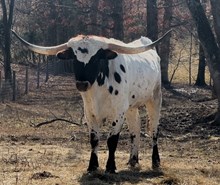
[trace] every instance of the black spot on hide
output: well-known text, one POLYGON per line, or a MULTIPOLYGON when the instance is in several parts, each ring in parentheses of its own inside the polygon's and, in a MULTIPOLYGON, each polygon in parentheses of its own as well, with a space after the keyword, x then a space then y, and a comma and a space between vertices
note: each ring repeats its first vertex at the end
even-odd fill
POLYGON ((116 122, 114 122, 113 121, 112 126, 116 126, 116 122))
POLYGON ((89 49, 85 48, 78 47, 78 49, 81 53, 85 53, 88 54, 88 50, 89 49))
POLYGON ((118 95, 119 91, 118 93, 118 90, 115 90, 115 95, 118 95))
POLYGON ((121 70, 125 73, 126 73, 124 66, 121 64, 120 67, 121 70))
POLYGON ((135 97, 135 95, 132 95, 133 100, 135 97))
POLYGON ((114 74, 115 81, 118 83, 122 82, 121 81, 121 77, 116 71, 114 74))
POLYGON ((113 87, 111 86, 109 86, 109 89, 108 89, 110 93, 111 95, 113 91, 113 87))

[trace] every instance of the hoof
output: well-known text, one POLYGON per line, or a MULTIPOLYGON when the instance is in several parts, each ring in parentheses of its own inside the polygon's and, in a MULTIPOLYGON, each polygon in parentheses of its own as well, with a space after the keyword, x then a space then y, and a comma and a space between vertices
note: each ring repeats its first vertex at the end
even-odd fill
POLYGON ((141 169, 141 167, 139 163, 137 163, 133 166, 128 163, 128 168, 133 171, 140 171, 141 169))
POLYGON ((138 164, 137 160, 129 160, 127 164, 128 165, 132 168, 136 168, 134 167, 139 166, 139 162, 138 164))
POLYGON ((152 164, 152 169, 155 171, 160 171, 161 170, 160 165, 160 163, 155 163, 157 164, 152 164))
POLYGON ((106 168, 105 174, 117 174, 115 170, 109 169, 108 171, 106 168))
POLYGON ((87 169, 87 173, 90 174, 97 171, 99 169, 96 167, 92 167, 94 168, 89 168, 87 169))

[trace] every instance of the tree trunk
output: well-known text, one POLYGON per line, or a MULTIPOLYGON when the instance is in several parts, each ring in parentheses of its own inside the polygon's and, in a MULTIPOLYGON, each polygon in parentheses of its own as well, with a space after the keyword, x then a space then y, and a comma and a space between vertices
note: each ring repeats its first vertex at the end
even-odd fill
POLYGON ((101 30, 98 29, 101 29, 97 26, 96 25, 98 21, 98 19, 97 19, 99 8, 98 10, 99 5, 99 1, 101 0, 93 0, 92 2, 90 16, 91 21, 91 25, 89 26, 88 27, 88 33, 93 33, 94 31, 95 30, 96 30, 96 34, 101 34, 101 30))
POLYGON ((7 11, 6 1, 5 0, 1 0, 1 6, 3 15, 3 19, 4 35, 4 39, 3 46, 2 51, 3 49, 4 64, 5 80, 10 82, 12 81, 11 64, 11 50, 10 52, 11 44, 11 30, 13 15, 14 5, 14 1, 16 0, 11 0, 9 3, 9 11, 7 11))
MULTIPOLYGON (((162 43, 161 41, 159 53, 161 58, 161 62, 160 64, 161 66, 161 70, 162 84, 166 87, 170 85, 168 73, 169 60, 170 52, 170 42, 171 34, 169 34, 163 41, 162 43)), ((171 25, 172 13, 172 8, 173 0, 164 0, 164 8, 163 25, 163 30, 164 34, 169 28, 170 30, 171 25)))
POLYGON ((158 13, 157 4, 157 0, 147 0, 147 37, 148 37, 154 41, 157 40, 158 36, 158 13))
POLYGON ((207 61, 207 64, 213 80, 213 83, 217 97, 218 101, 218 109, 215 117, 214 124, 220 125, 220 50, 218 46, 213 33, 210 25, 206 16, 203 8, 200 2, 200 0, 186 0, 188 6, 192 16, 195 21, 197 28, 198 36, 205 53, 207 61))
POLYGON ((207 86, 206 82, 205 81, 205 68, 206 64, 205 55, 204 51, 201 45, 199 45, 199 63, 197 77, 195 85, 197 86, 204 87, 202 86, 207 86))
POLYGON ((123 23, 123 0, 117 0, 117 3, 115 3, 111 6, 113 6, 113 13, 112 17, 114 21, 114 26, 113 30, 114 38, 121 40, 125 39, 124 38, 123 23))
POLYGON ((218 0, 211 0, 211 7, 214 23, 214 27, 218 43, 220 46, 220 1, 218 0))
POLYGON ((11 38, 9 30, 10 30, 10 29, 7 25, 4 29, 4 38, 5 40, 3 52, 4 60, 4 66, 5 80, 11 82, 12 82, 12 78, 11 65, 11 55, 10 50, 11 40, 10 42, 11 38))
POLYGON ((48 16, 50 20, 53 20, 53 23, 49 24, 48 22, 47 34, 46 34, 47 36, 45 40, 46 40, 45 45, 56 45, 57 43, 57 17, 56 12, 55 12, 56 7, 52 0, 51 0, 47 3, 49 3, 49 9, 54 10, 54 11, 50 11, 49 16, 48 16))

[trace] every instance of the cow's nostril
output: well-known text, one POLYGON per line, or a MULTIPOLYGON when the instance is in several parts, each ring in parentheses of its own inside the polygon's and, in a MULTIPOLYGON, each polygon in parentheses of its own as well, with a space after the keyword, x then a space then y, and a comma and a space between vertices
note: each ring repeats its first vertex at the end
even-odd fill
POLYGON ((90 86, 90 83, 87 81, 77 81, 76 84, 76 88, 80 91, 82 92, 87 91, 90 86))

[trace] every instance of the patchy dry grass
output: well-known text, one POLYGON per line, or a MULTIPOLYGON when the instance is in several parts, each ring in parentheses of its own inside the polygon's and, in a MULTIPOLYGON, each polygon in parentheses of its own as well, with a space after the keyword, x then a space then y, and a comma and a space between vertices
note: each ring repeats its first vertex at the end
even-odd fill
POLYGON ((66 142, 63 144, 60 143, 56 145, 52 144, 50 145, 46 144, 30 143, 21 145, 21 143, 16 143, 13 145, 1 146, 2 156, 0 161, 1 169, 0 178, 2 184, 19 184, 23 185, 28 184, 38 185, 43 184, 49 185, 56 184, 78 184, 89 185, 122 184, 157 184, 166 185, 170 184, 175 185, 179 184, 206 185, 217 185, 220 181, 220 165, 218 160, 209 159, 197 153, 194 149, 186 148, 186 152, 181 152, 176 148, 172 148, 177 144, 171 142, 165 144, 161 143, 162 170, 157 172, 151 170, 150 153, 149 147, 147 147, 147 151, 142 149, 140 157, 140 167, 136 169, 129 169, 126 164, 128 157, 128 153, 125 151, 120 149, 120 143, 117 155, 117 160, 118 174, 114 175, 106 174, 104 172, 104 168, 107 155, 106 150, 102 149, 99 154, 100 160, 100 167, 99 171, 93 174, 87 174, 86 171, 89 157, 88 144, 79 144, 80 141, 75 141, 73 142, 66 142), (171 148, 173 151, 169 151, 171 148))

